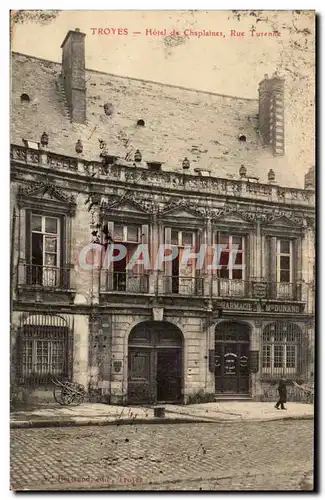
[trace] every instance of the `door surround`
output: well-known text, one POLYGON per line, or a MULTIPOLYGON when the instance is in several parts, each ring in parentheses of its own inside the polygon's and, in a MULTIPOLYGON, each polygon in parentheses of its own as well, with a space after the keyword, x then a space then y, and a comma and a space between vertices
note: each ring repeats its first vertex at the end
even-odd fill
POLYGON ((173 386, 173 393, 177 395, 169 402, 181 402, 183 391, 184 340, 181 330, 173 323, 166 321, 143 321, 138 323, 131 329, 128 340, 128 404, 154 404, 158 402, 157 395, 158 375, 157 371, 158 353, 170 353, 170 359, 174 359, 173 372, 173 376, 169 370, 166 374, 166 384, 170 375, 170 385, 173 386))
POLYGON ((215 357, 214 361, 215 383, 215 394, 237 394, 248 395, 250 391, 249 357, 252 328, 250 324, 237 320, 227 320, 218 323, 215 328, 215 357))

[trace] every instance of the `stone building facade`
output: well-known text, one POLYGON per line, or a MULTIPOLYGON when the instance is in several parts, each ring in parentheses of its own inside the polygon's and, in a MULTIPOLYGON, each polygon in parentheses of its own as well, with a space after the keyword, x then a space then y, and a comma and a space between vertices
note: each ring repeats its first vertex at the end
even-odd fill
POLYGON ((62 45, 62 65, 15 53, 12 57, 11 234, 11 360, 12 384, 41 399, 51 398, 51 377, 68 378, 85 385, 91 400, 120 404, 186 402, 199 393, 209 397, 272 399, 279 376, 305 381, 313 374, 315 209, 313 171, 307 172, 305 188, 291 186, 298 183, 292 168, 285 160, 285 81, 277 74, 260 82, 258 100, 242 99, 124 78, 85 69, 85 35, 77 30, 69 31, 62 45), (130 270, 126 267, 141 244, 146 246, 152 264, 163 243, 179 255, 158 269, 137 263, 130 270), (204 246, 223 245, 219 269, 211 269, 207 261, 197 270, 194 257, 184 264, 182 257, 187 248, 196 253, 204 246), (103 255, 116 244, 126 247, 126 256, 105 269, 103 255), (237 247, 236 262, 231 262, 232 249, 237 247))

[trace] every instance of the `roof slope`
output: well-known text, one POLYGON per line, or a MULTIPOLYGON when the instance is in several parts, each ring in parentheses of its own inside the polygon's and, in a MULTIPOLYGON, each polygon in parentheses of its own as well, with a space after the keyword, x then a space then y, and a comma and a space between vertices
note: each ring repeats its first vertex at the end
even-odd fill
POLYGON ((163 161, 165 170, 180 170, 183 158, 187 156, 191 163, 191 172, 196 168, 210 168, 212 176, 238 178, 241 164, 246 165, 248 176, 258 176, 261 182, 267 182, 267 172, 271 168, 275 171, 277 183, 284 186, 302 187, 302 179, 298 178, 294 168, 290 169, 286 159, 274 157, 269 149, 262 146, 257 130, 258 101, 214 94, 86 70, 87 102, 87 126, 70 122, 63 95, 58 84, 62 65, 21 54, 13 53, 12 60, 11 142, 20 145, 23 139, 38 141, 45 130, 49 136, 49 150, 69 156, 76 156, 75 145, 79 138, 83 144, 83 158, 98 162, 100 153, 99 139, 106 141, 108 151, 125 159, 129 153, 132 160, 135 150, 140 149, 144 161, 163 161), (105 103, 113 104, 113 115, 107 116, 104 112, 105 103), (28 93, 31 102, 20 102, 21 93, 28 93), (238 140, 239 134, 246 135, 246 143, 238 140), (144 128, 137 125, 138 119, 146 121, 144 128))

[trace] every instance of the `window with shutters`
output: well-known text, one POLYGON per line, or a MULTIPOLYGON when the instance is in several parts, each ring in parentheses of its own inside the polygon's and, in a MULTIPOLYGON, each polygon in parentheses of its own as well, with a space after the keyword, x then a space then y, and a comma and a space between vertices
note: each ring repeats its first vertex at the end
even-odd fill
POLYGON ((302 354, 302 338, 301 329, 295 324, 287 322, 276 322, 266 326, 263 333, 262 342, 262 367, 263 373, 277 377, 293 375, 297 374, 300 370, 302 354))

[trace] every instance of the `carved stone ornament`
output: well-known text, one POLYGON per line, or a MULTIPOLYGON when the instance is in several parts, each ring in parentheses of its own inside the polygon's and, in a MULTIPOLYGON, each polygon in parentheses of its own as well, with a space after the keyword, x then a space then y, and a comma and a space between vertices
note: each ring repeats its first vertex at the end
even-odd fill
POLYGON ((159 209, 159 205, 154 200, 148 199, 148 195, 144 200, 138 195, 128 191, 124 195, 120 196, 110 196, 107 201, 103 200, 100 205, 101 211, 105 212, 111 209, 120 207, 121 206, 128 202, 132 205, 139 211, 147 214, 151 214, 158 213, 159 209))
POLYGON ((69 205, 75 205, 76 203, 75 197, 71 195, 66 195, 60 187, 56 186, 48 181, 43 181, 35 183, 30 183, 25 187, 19 187, 19 197, 28 197, 43 196, 48 193, 52 198, 62 202, 69 205))
POLYGON ((188 202, 187 200, 183 199, 179 199, 171 198, 166 204, 164 208, 161 212, 163 214, 167 214, 176 210, 183 209, 196 216, 197 216, 201 217, 206 215, 206 211, 203 207, 199 207, 194 201, 188 202))
POLYGON ((152 310, 153 316, 153 320, 156 321, 163 321, 164 311, 164 309, 159 307, 153 307, 152 310))
POLYGON ((267 213, 266 222, 267 223, 273 222, 277 220, 283 219, 287 221, 292 224, 292 225, 301 227, 304 226, 304 218, 301 216, 296 216, 298 215, 293 212, 289 211, 282 211, 274 210, 273 212, 269 213, 267 213))

